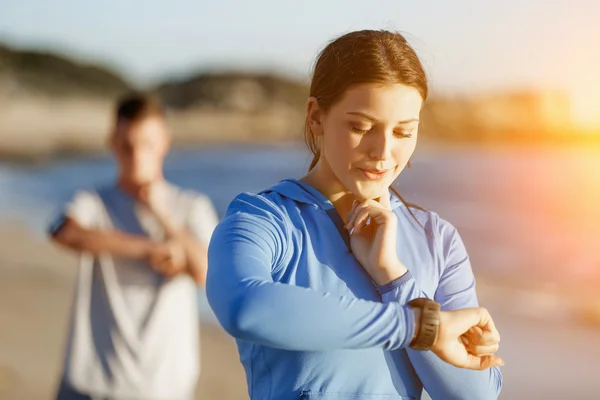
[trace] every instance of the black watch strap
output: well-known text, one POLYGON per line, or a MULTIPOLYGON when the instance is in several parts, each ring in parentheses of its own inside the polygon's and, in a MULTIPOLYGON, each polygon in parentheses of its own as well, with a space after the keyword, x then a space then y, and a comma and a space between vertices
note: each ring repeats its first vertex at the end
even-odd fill
POLYGON ((420 322, 418 328, 416 326, 417 334, 410 344, 409 347, 415 350, 424 351, 429 350, 436 340, 439 329, 440 315, 440 304, 430 299, 423 298, 412 299, 408 304, 409 306, 420 309, 420 322))

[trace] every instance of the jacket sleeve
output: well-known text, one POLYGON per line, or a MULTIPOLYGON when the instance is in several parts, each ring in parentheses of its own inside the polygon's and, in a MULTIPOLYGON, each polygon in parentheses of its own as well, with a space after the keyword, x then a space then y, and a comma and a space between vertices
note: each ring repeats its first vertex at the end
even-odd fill
POLYGON ((267 346, 289 350, 319 351, 335 349, 356 349, 377 347, 390 350, 406 347, 414 335, 414 315, 411 308, 396 302, 386 304, 347 297, 340 297, 306 288, 274 282, 271 273, 272 269, 288 262, 290 253, 301 250, 294 247, 289 238, 284 218, 277 215, 276 210, 264 210, 269 206, 263 203, 253 207, 237 204, 219 224, 213 234, 209 248, 209 263, 206 290, 208 301, 218 320, 225 330, 236 338, 267 346))
MULTIPOLYGON (((423 352, 407 349, 410 360, 425 389, 433 400, 494 400, 498 398, 502 387, 502 375, 499 367, 494 367, 481 371, 470 370, 455 367, 443 361, 430 351, 423 352)), ((434 300, 441 304, 442 310, 450 310, 477 307, 478 303, 475 287, 475 279, 466 249, 456 229, 448 223, 442 221, 440 225, 440 236, 444 253, 445 265, 438 287, 435 293, 434 300)), ((413 276, 409 272, 389 284, 379 288, 384 303, 397 302, 403 305, 415 298, 428 296, 420 290, 413 276)))

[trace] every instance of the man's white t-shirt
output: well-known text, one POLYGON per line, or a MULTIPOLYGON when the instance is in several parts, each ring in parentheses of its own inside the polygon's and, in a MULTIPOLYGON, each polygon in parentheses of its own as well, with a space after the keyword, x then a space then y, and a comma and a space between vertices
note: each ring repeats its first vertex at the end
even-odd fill
MULTIPOLYGON (((117 258, 107 254, 96 256, 82 252, 66 347, 63 382, 77 391, 93 396, 105 396, 118 399, 175 400, 192 399, 199 372, 199 318, 197 285, 189 276, 183 274, 169 279, 154 271, 147 262, 117 258)), ((79 192, 67 206, 63 214, 89 229, 116 229, 135 235, 144 235, 156 240, 163 240, 164 232, 160 224, 148 210, 116 186, 110 186, 94 191, 79 192)), ((186 228, 208 247, 211 234, 219 221, 211 200, 201 194, 184 190, 169 184, 165 201, 173 221, 181 228, 186 228)))

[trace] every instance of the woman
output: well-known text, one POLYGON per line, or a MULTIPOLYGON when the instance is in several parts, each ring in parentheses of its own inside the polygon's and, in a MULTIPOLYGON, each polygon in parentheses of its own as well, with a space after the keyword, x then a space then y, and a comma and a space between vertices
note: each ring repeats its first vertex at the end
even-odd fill
POLYGON ((359 31, 344 35, 326 46, 316 63, 306 110, 306 137, 314 156, 309 173, 300 180, 288 179, 256 195, 245 193, 235 198, 211 239, 207 288, 208 300, 222 326, 237 339, 251 399, 419 399, 424 388, 435 399, 497 399, 501 386, 500 359, 492 354, 498 350, 499 336, 487 311, 477 307, 474 278, 462 240, 454 228, 435 214, 408 205, 390 187, 410 159, 416 144, 420 111, 427 94, 426 75, 414 51, 400 34, 384 31, 359 31))

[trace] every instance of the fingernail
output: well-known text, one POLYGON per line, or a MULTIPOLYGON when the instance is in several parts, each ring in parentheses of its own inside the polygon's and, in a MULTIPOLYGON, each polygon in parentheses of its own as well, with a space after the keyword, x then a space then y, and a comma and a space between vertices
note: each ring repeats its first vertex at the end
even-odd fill
POLYGON ((352 235, 354 232, 355 228, 353 227, 350 231, 350 235, 352 235))

